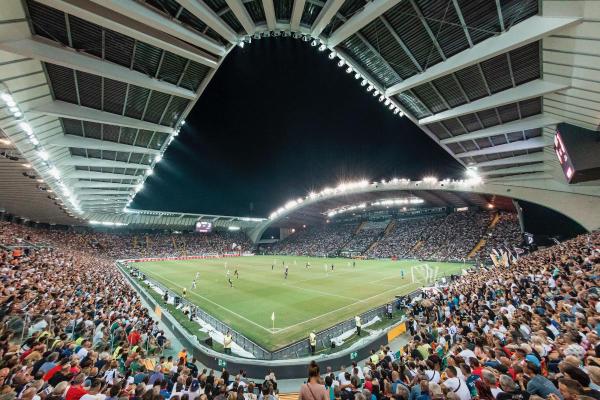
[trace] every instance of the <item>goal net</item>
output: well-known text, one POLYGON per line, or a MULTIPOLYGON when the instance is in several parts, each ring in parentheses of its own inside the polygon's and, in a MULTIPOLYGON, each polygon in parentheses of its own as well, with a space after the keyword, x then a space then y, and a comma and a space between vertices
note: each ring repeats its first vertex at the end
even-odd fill
POLYGON ((439 266, 433 267, 427 264, 420 264, 411 266, 411 277, 412 283, 428 284, 432 284, 436 281, 438 276, 439 266))

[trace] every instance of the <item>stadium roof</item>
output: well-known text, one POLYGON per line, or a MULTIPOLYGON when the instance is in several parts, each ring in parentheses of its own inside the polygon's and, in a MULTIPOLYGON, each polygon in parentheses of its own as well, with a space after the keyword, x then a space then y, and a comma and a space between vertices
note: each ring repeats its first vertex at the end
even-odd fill
POLYGON ((92 214, 120 215, 154 167, 226 55, 236 46, 267 36, 291 35, 310 42, 357 78, 357 85, 365 85, 365 95, 378 95, 384 106, 410 119, 464 166, 476 166, 487 182, 571 192, 599 196, 598 185, 566 185, 550 147, 554 124, 563 121, 596 130, 600 122, 597 62, 600 52, 600 5, 592 1, 485 0, 144 0, 4 0, 0 13, 0 91, 15 103, 0 100, 0 145, 20 161, 1 161, 0 182, 15 189, 0 193, 0 207, 20 215, 63 223, 77 223, 76 216, 90 221, 92 214), (29 173, 44 181, 35 185, 21 173, 24 159, 32 166, 29 173), (52 190, 51 198, 39 188, 52 190))

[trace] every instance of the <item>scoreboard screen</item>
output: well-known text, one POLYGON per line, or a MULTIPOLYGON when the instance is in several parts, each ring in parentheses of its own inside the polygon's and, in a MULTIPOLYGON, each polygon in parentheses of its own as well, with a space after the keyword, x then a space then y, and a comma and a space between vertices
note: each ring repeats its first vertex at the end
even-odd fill
POLYGON ((568 183, 571 184, 600 179, 600 145, 600 135, 598 131, 594 131, 564 123, 558 124, 554 138, 554 150, 568 183))
POLYGON ((197 222, 196 223, 196 232, 203 233, 208 233, 212 231, 212 223, 210 222, 203 221, 199 221, 197 222))

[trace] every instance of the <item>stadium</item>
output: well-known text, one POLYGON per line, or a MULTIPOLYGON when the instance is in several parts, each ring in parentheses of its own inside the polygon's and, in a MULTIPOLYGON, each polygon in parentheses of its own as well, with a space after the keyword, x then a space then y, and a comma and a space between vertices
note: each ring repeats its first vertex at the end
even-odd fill
POLYGON ((294 400, 600 400, 600 1, 581 0, 0 0, 0 400, 294 400))

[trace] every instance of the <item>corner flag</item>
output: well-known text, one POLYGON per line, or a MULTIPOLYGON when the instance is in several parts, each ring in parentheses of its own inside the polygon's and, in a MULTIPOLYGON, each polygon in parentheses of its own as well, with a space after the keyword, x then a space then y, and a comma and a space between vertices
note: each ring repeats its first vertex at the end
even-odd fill
POLYGON ((276 320, 275 319, 275 314, 273 311, 271 318, 272 321, 276 320))

